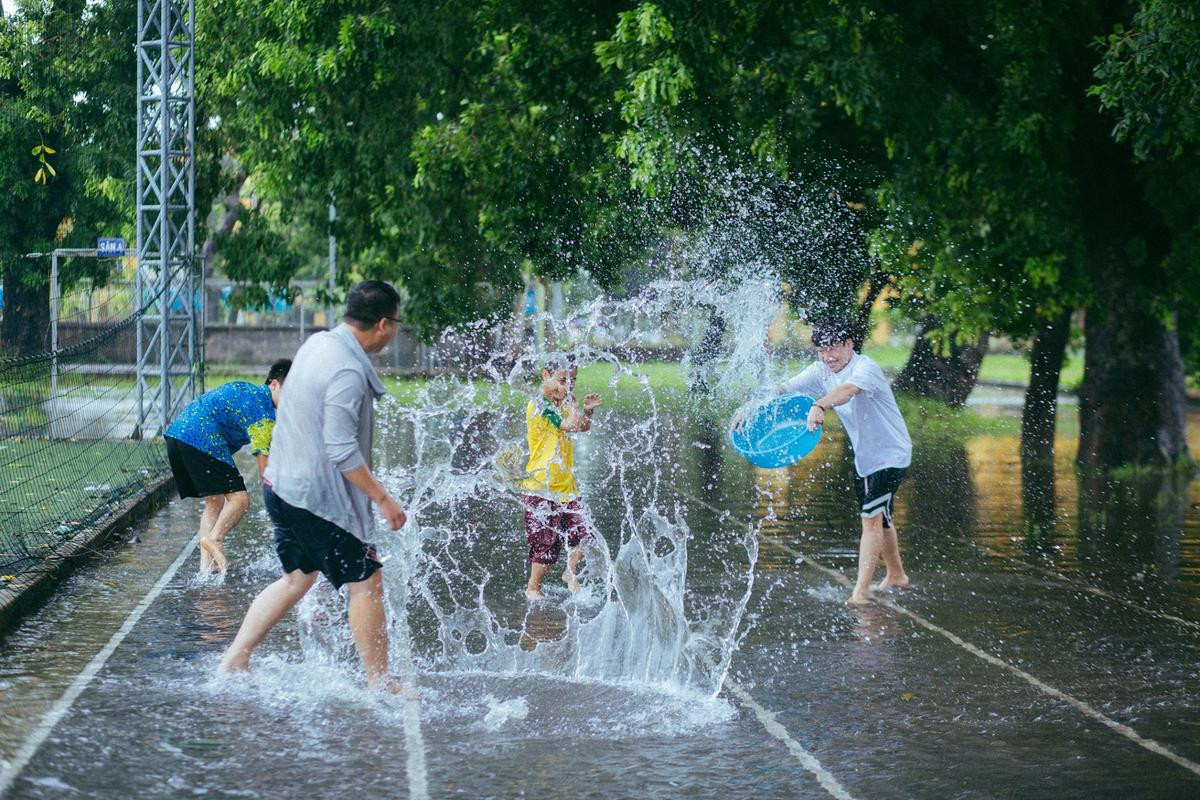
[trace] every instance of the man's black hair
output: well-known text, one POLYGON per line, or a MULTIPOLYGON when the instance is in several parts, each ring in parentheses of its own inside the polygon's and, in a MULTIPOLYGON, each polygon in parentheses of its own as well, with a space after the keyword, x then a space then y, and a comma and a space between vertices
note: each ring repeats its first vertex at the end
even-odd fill
POLYGON ((831 317, 814 324, 812 331, 812 341, 815 346, 820 347, 838 345, 845 341, 853 338, 850 323, 843 317, 831 317))
POLYGON ((354 286, 348 294, 343 319, 361 330, 369 329, 385 318, 395 318, 400 306, 401 299, 395 288, 387 282, 376 280, 365 280, 354 286))
POLYGON ((268 384, 274 380, 284 381, 290 370, 292 363, 291 359, 279 359, 272 364, 268 372, 265 383, 268 384))

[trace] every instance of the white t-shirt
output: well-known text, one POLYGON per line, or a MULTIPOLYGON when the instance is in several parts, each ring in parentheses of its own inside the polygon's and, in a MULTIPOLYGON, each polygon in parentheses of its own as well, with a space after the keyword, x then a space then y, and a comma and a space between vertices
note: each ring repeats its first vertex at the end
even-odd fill
POLYGON ((906 468, 911 464, 912 442, 889 384, 880 367, 869 357, 856 353, 841 371, 835 373, 819 360, 783 384, 789 392, 800 392, 818 399, 838 386, 849 383, 859 388, 860 392, 835 410, 847 431, 855 456, 855 468, 861 478, 885 468, 906 468))

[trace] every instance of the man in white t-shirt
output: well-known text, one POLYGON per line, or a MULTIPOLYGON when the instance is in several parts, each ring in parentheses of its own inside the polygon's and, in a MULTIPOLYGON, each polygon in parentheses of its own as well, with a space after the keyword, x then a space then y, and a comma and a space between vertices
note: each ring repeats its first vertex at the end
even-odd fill
POLYGON ((777 387, 777 394, 800 392, 816 398, 806 422, 810 431, 824 424, 826 411, 835 408, 851 442, 857 475, 856 486, 862 524, 857 581, 848 603, 861 605, 870 601, 870 584, 881 554, 886 566, 886 575, 876 588, 882 590, 910 585, 899 554, 897 533, 892 521, 894 495, 911 462, 912 442, 890 386, 879 366, 869 357, 855 352, 848 322, 838 319, 816 325, 811 337, 818 353, 818 360, 794 377, 777 387))

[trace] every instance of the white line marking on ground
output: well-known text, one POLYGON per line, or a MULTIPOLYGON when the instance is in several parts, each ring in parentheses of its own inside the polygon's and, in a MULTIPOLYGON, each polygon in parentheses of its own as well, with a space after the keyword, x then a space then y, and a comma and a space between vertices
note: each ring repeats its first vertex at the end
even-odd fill
POLYGON ((407 753, 406 770, 409 781, 409 799, 414 800, 429 800, 427 771, 425 757, 425 747, 420 725, 420 703, 416 700, 404 700, 404 727, 407 753))
MULTIPOLYGON (((1142 747, 1171 761, 1200 776, 1200 764, 1179 755, 1156 741, 1143 736, 1128 726, 1114 720, 1078 698, 1049 685, 1022 669, 984 651, 947 630, 888 599, 876 596, 875 601, 912 619, 926 629, 939 634, 976 656, 1019 677, 1042 692, 1070 705, 1082 713, 1096 720, 1142 747)), ((817 562, 807 555, 776 539, 767 540, 792 555, 811 567, 825 574, 844 586, 851 588, 854 583, 840 572, 817 562)), ((701 499, 685 494, 691 500, 718 514, 726 512, 701 499)))
POLYGON ((78 698, 100 671, 118 647, 140 620, 144 613, 162 592, 199 543, 199 534, 193 537, 159 579, 130 613, 108 642, 88 663, 51 709, 45 714, 37 726, 26 739, 11 761, 0 775, 0 796, 4 795, 18 776, 78 698))
MULTIPOLYGON (((778 722, 775 713, 768 710, 756 701, 743 686, 731 677, 727 671, 723 679, 722 686, 727 689, 745 706, 750 709, 769 734, 783 743, 786 748, 801 764, 807 770, 814 775, 821 786, 837 800, 854 800, 853 797, 821 763, 818 759, 792 738, 785 726, 778 722)), ((715 666, 705 654, 702 658, 711 669, 715 666)))
MULTIPOLYGON (((426 760, 426 750, 420 723, 420 700, 404 700, 404 728, 407 755, 406 768, 408 779, 410 800, 429 800, 428 779, 426 760)), ((403 679, 408 686, 416 688, 416 671, 412 656, 411 631, 408 622, 406 593, 396 616, 395 625, 399 640, 399 657, 402 665, 403 679)), ((414 554, 410 547, 405 546, 400 586, 407 587, 414 554)), ((411 520, 409 525, 416 525, 411 520)))
POLYGON ((737 682, 727 677, 723 685, 732 692, 742 704, 750 709, 769 734, 782 742, 797 760, 816 777, 821 786, 831 795, 839 800, 854 800, 852 796, 817 759, 792 738, 786 728, 776 720, 775 714, 762 706, 737 682))
MULTIPOLYGON (((1012 673, 1047 695, 1066 703, 1144 748, 1163 757, 1200 776, 1200 764, 1179 755, 1156 741, 1143 736, 1128 726, 1114 720, 1080 699, 1049 685, 1027 672, 983 650, 936 624, 888 599, 875 596, 875 602, 892 609, 910 618, 923 627, 942 636, 970 653, 991 664, 1012 673)), ((800 559, 804 563, 834 579, 846 587, 852 587, 853 583, 840 572, 817 562, 792 547, 772 539, 772 543, 800 559)))

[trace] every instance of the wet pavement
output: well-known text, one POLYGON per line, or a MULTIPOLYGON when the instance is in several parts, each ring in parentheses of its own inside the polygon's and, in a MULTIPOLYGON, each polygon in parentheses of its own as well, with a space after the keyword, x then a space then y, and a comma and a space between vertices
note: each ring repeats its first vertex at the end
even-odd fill
MULTIPOLYGON (((193 551, 51 731, 7 791, 9 797, 315 797, 361 793, 390 797, 919 798, 1194 798, 1200 789, 1200 481, 1147 480, 1093 487, 1074 474, 1072 438, 1060 439, 1056 469, 1023 495, 1016 436, 923 439, 917 432, 914 464, 896 502, 896 522, 913 588, 861 609, 843 605, 856 563, 858 528, 845 443, 832 431, 814 454, 787 471, 754 470, 725 447, 720 423, 683 414, 663 425, 651 447, 691 534, 687 569, 690 616, 725 598, 745 566, 729 532, 757 524, 759 548, 752 593, 724 689, 715 699, 691 688, 499 671, 464 671, 437 666, 430 616, 409 602, 414 651, 422 658, 419 704, 365 693, 331 591, 314 600, 302 623, 292 614, 265 642, 247 679, 215 682, 211 673, 253 595, 277 574, 260 500, 228 542, 233 569, 225 581, 197 580, 193 551)), ((12 763, 39 723, 192 540, 198 507, 176 500, 67 582, 46 606, 0 640, 0 758, 12 763)), ((470 507, 472 568, 489 567, 489 606, 520 619, 523 553, 517 504, 499 499, 470 507)), ((580 448, 580 476, 601 534, 618 531, 633 475, 617 482, 601 465, 623 426, 615 410, 580 448)), ((562 592, 557 588, 529 631, 548 640, 561 634, 562 592)))

